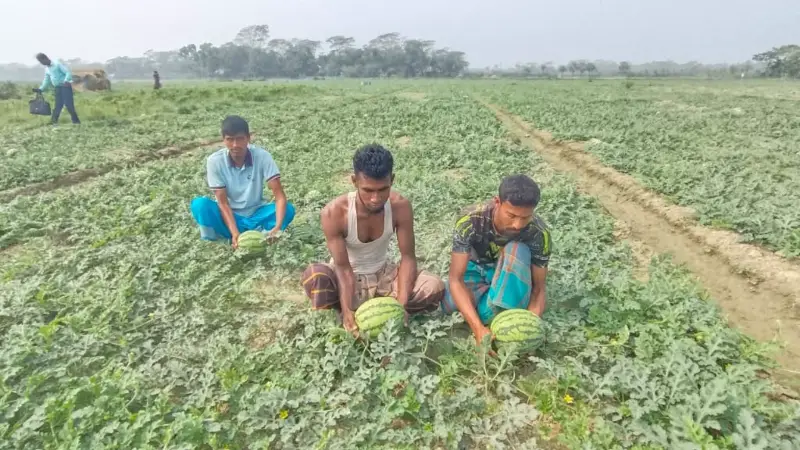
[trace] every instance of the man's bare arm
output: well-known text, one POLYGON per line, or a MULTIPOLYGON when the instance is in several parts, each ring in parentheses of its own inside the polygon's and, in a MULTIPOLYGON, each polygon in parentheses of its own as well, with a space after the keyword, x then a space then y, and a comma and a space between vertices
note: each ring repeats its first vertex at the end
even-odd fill
POLYGON ((393 208, 397 224, 397 236, 398 248, 401 256, 398 271, 398 301, 405 306, 409 300, 417 277, 417 266, 415 250, 415 239, 413 227, 413 210, 409 201, 405 199, 401 201, 397 202, 393 208))
POLYGON ((234 214, 229 204, 226 189, 223 188, 212 189, 215 196, 224 222, 230 232, 232 239, 232 244, 235 249, 238 245, 239 230, 234 217, 234 214))
POLYGON ((482 323, 473 302, 473 293, 466 285, 464 278, 469 260, 469 253, 454 253, 451 254, 451 262, 449 272, 449 284, 451 296, 456 306, 473 332, 478 343, 480 343, 484 335, 490 332, 482 323))
POLYGON ((285 218, 287 205, 287 198, 280 182, 280 177, 275 177, 268 182, 267 185, 272 191, 276 206, 276 223, 274 228, 270 232, 276 231, 281 229, 285 218))
POLYGON ((541 317, 544 311, 546 300, 546 285, 547 267, 540 267, 535 265, 531 265, 531 274, 533 286, 531 296, 529 303, 528 309, 541 317))
POLYGON ((333 259, 335 272, 339 287, 339 299, 345 328, 349 331, 355 330, 354 311, 351 309, 355 299, 355 277, 349 261, 345 243, 345 239, 339 215, 336 210, 336 204, 332 202, 322 209, 321 216, 321 223, 329 251, 333 259))

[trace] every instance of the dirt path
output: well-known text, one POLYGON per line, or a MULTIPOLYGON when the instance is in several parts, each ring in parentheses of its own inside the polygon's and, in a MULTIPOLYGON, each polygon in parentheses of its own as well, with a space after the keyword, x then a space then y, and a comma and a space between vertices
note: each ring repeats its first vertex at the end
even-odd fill
POLYGON ((209 146, 223 143, 218 139, 197 141, 179 146, 170 147, 148 153, 142 153, 131 158, 102 165, 97 167, 73 171, 59 176, 53 179, 6 190, 0 192, 0 202, 7 202, 19 196, 32 195, 82 183, 90 179, 98 177, 112 171, 130 167, 134 165, 139 165, 156 160, 172 158, 209 146))
POLYGON ((763 341, 777 339, 786 343, 786 347, 776 357, 781 366, 774 375, 783 385, 800 391, 800 267, 774 254, 752 245, 738 243, 736 234, 704 227, 697 224, 690 209, 670 205, 660 197, 644 188, 634 179, 603 165, 593 156, 585 152, 581 143, 566 143, 553 140, 549 134, 538 131, 520 119, 494 105, 484 103, 513 134, 543 157, 555 169, 575 176, 581 190, 597 198, 611 215, 624 224, 625 234, 655 252, 672 254, 675 261, 688 267, 724 310, 732 324, 754 338, 763 341))

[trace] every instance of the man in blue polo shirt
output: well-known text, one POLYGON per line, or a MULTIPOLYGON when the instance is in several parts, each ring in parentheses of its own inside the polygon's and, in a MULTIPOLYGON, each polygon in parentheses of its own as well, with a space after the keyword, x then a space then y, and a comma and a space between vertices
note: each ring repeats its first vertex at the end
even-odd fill
POLYGON ((209 187, 215 195, 216 201, 205 197, 197 197, 191 203, 191 212, 200 229, 201 238, 205 240, 216 240, 222 238, 230 240, 233 247, 237 248, 240 233, 251 230, 260 230, 270 239, 275 238, 279 231, 285 229, 294 218, 295 210, 292 204, 288 203, 280 181, 280 172, 272 156, 267 150, 250 144, 249 124, 240 116, 227 116, 222 123, 222 135, 226 148, 220 149, 207 158, 207 180, 209 187), (266 182, 273 194, 275 201, 271 203, 265 203, 263 199, 263 187, 266 182))
POLYGON ((46 67, 43 81, 40 87, 34 90, 35 92, 42 93, 52 86, 55 93, 55 106, 52 112, 51 120, 54 125, 58 123, 59 117, 62 110, 65 106, 69 113, 73 124, 81 124, 74 106, 74 98, 72 86, 72 76, 70 70, 63 64, 59 60, 51 61, 48 56, 42 53, 38 53, 36 57, 40 64, 46 67))

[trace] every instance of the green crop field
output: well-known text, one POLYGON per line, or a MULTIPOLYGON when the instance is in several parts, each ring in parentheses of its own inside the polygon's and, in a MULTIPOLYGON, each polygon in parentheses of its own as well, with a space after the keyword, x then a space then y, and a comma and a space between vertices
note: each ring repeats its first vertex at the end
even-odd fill
POLYGON ((603 141, 588 148, 608 164, 633 173, 654 190, 698 209, 705 221, 739 230, 748 238, 792 254, 798 253, 798 209, 785 206, 798 199, 796 165, 797 101, 783 97, 782 86, 756 86, 728 96, 734 85, 713 88, 697 82, 642 84, 626 90, 621 83, 402 82, 375 81, 369 87, 350 82, 267 84, 224 83, 76 96, 84 125, 48 128, 43 119, 26 115, 24 101, 0 101, 0 190, 20 192, 0 207, 0 448, 227 449, 427 449, 616 448, 791 449, 800 448, 800 405, 779 395, 765 372, 773 367, 772 348, 728 327, 724 314, 687 271, 659 255, 643 271, 630 246, 614 237, 614 220, 567 175, 556 172, 509 133, 478 97, 497 103, 564 138, 603 141), (540 183, 543 197, 538 211, 552 228, 554 251, 549 275, 544 345, 533 356, 502 352, 495 358, 476 348, 463 319, 436 314, 412 319, 408 331, 392 326, 366 346, 339 328, 332 313, 311 311, 300 290, 300 273, 307 263, 328 258, 319 222, 320 208, 347 189, 353 150, 366 143, 379 142, 394 151, 397 189, 413 202, 419 266, 446 275, 452 226, 461 207, 494 196, 501 176, 523 170, 540 183), (249 119, 256 143, 269 149, 280 166, 286 193, 299 212, 285 235, 260 258, 239 258, 226 243, 201 242, 188 209, 193 196, 206 194, 204 159, 217 146, 197 144, 218 139, 220 119, 235 112, 249 119), (111 164, 114 170, 68 187, 27 195, 24 186, 111 164), (142 157, 169 146, 185 146, 185 152, 160 161, 142 157))
POLYGON ((494 85, 484 93, 487 98, 560 138, 590 142, 586 149, 597 155, 603 163, 635 177, 645 185, 679 204, 689 206, 696 210, 702 223, 739 232, 746 241, 758 243, 793 259, 800 255, 800 170, 800 87, 797 83, 774 81, 754 83, 733 82, 705 83, 701 81, 655 82, 636 80, 628 90, 620 80, 589 83, 538 83, 535 89, 523 83, 506 83, 499 87, 494 85))

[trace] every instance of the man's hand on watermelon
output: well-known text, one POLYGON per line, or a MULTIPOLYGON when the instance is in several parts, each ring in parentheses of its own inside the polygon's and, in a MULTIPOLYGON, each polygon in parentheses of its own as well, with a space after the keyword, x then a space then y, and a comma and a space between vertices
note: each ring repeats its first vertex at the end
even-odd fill
POLYGON ((469 253, 454 253, 451 254, 451 262, 449 274, 450 293, 455 305, 466 321, 475 336, 476 342, 480 347, 482 341, 485 336, 490 336, 491 341, 494 337, 489 329, 482 322, 474 305, 471 291, 466 285, 464 281, 464 277, 469 259, 469 253))
POLYGON ((343 328, 358 338, 358 329, 352 307, 357 304, 356 285, 355 275, 350 265, 344 237, 341 231, 337 226, 332 210, 327 207, 322 210, 321 225, 326 238, 326 243, 333 260, 334 270, 339 288, 339 302, 342 313, 343 328))
POLYGON ((353 312, 349 310, 345 309, 342 312, 343 325, 346 331, 350 332, 356 337, 358 337, 358 328, 355 321, 355 316, 353 312))
POLYGON ((484 326, 482 326, 475 330, 475 335, 476 343, 479 348, 485 343, 488 349, 487 354, 490 356, 495 357, 497 356, 496 352, 492 348, 492 343, 495 339, 495 337, 489 328, 484 326))
POLYGON ((267 233, 266 239, 267 243, 271 244, 277 241, 281 234, 281 231, 280 226, 277 226, 271 230, 267 233))
POLYGON ((240 235, 237 231, 235 234, 232 234, 231 243, 232 246, 234 250, 238 249, 238 240, 240 235))
POLYGON ((213 189, 214 194, 222 216, 223 221, 230 232, 231 236, 231 244, 234 250, 238 248, 238 240, 240 233, 237 226, 234 215, 229 203, 226 189, 224 187, 213 189))
POLYGON ((416 280, 418 274, 415 250, 415 242, 413 226, 413 211, 410 202, 404 201, 394 206, 393 214, 397 222, 396 234, 397 238, 398 249, 400 253, 400 258, 396 282, 397 300, 405 308, 404 325, 408 326, 409 314, 407 309, 406 309, 410 296, 413 291, 416 280))
POLYGON ((404 301, 398 299, 398 302, 403 306, 404 310, 404 318, 403 322, 406 327, 408 326, 409 318, 409 314, 407 309, 407 299, 404 301))
POLYGON ((407 308, 408 299, 407 295, 398 295, 396 299, 403 307, 404 309, 404 326, 408 326, 409 316, 409 314, 407 308))
POLYGON ((545 291, 547 271, 547 267, 540 267, 533 265, 531 267, 531 274, 533 286, 528 306, 528 310, 541 317, 545 309, 546 297, 546 291, 545 291))
POLYGON ((480 326, 475 332, 475 337, 477 345, 481 345, 484 339, 488 337, 490 344, 495 338, 490 329, 485 326, 480 326))

